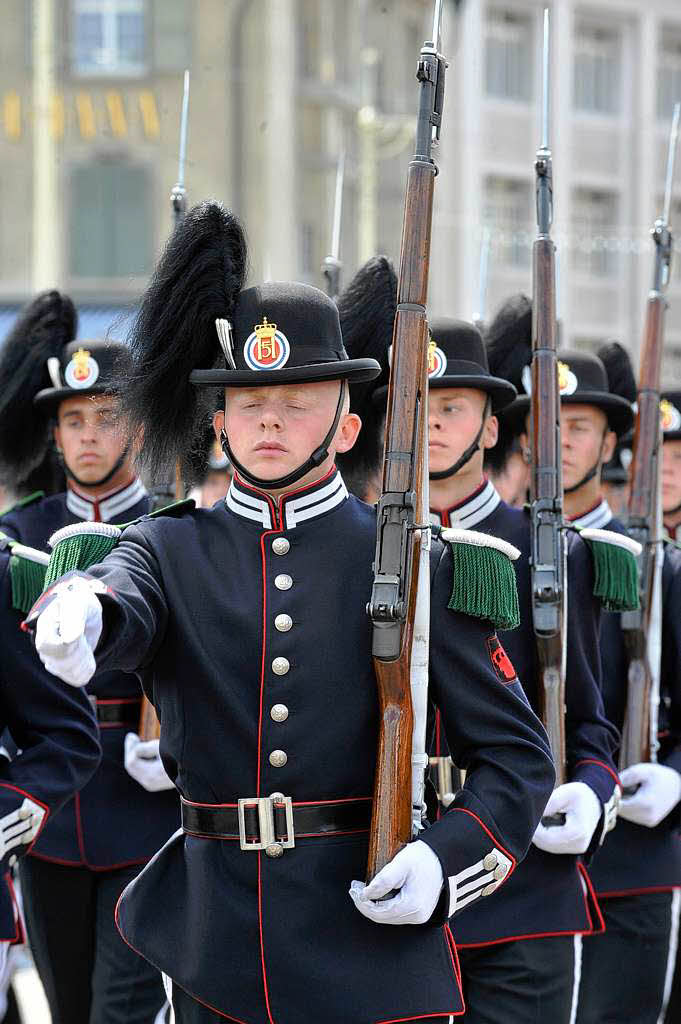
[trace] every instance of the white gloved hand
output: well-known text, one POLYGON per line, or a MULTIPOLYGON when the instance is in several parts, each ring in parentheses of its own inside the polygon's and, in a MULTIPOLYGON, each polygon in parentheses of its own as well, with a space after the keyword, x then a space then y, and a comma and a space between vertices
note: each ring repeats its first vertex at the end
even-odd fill
POLYGON ((380 871, 368 885, 358 881, 353 881, 349 893, 355 905, 361 914, 374 922, 394 925, 423 924, 429 920, 438 902, 444 881, 441 865, 436 855, 425 842, 418 840, 407 845, 380 871), (393 890, 400 890, 394 897, 383 902, 375 902, 393 890))
POLYGON ((665 818, 681 799, 681 775, 673 769, 657 763, 639 763, 623 770, 620 775, 623 790, 638 785, 637 791, 631 796, 622 798, 619 807, 619 816, 641 826, 653 828, 665 818))
POLYGON ((18 845, 28 845, 33 842, 40 828, 46 813, 45 809, 29 798, 25 798, 20 806, 15 810, 0 818, 0 858, 18 845))
POLYGON ((533 843, 543 851, 556 854, 580 854, 586 852, 602 814, 602 809, 600 801, 594 792, 585 782, 570 782, 559 786, 554 790, 546 806, 543 817, 559 814, 565 814, 565 824, 546 827, 540 821, 533 838, 533 843))
POLYGON ((159 740, 142 741, 137 734, 130 732, 125 736, 124 753, 124 765, 129 775, 145 789, 150 792, 156 792, 174 789, 174 784, 165 771, 159 752, 159 740))
POLYGON ((69 684, 80 687, 86 685, 95 673, 96 663, 93 653, 102 631, 102 606, 87 580, 76 577, 64 584, 62 589, 55 588, 56 596, 37 619, 35 638, 36 649, 46 669, 69 684))

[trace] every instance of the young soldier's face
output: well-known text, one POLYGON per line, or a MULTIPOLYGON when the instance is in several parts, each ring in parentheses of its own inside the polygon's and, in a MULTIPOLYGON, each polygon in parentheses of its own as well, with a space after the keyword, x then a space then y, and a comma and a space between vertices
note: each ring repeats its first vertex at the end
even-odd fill
POLYGON ((110 472, 125 449, 128 440, 121 428, 117 402, 111 395, 67 398, 59 406, 55 431, 55 441, 62 452, 65 463, 77 479, 86 484, 100 480, 110 472))
POLYGON ((606 416, 600 409, 589 405, 562 405, 560 414, 561 428, 563 486, 569 488, 579 483, 598 461, 607 462, 612 456, 616 441, 616 435, 609 430, 606 416))
MULTIPOLYGON (((236 459, 254 476, 264 480, 274 480, 287 475, 303 465, 324 439, 333 421, 339 396, 340 381, 247 388, 226 389, 225 411, 216 413, 214 423, 217 435, 223 424, 236 459)), ((310 479, 321 477, 331 467, 336 452, 348 451, 355 441, 362 423, 356 415, 347 413, 347 402, 333 441, 329 446, 329 457, 310 479)), ((309 482, 308 478, 303 478, 299 486, 309 482)))
MULTIPOLYGON (((454 465, 474 440, 480 428, 485 409, 487 395, 481 390, 460 388, 430 388, 429 393, 429 468, 431 472, 443 471, 454 465)), ((494 447, 498 436, 498 422, 495 417, 489 416, 485 423, 480 443, 482 448, 494 447)), ((477 458, 482 458, 481 452, 477 458)))
POLYGON ((670 512, 681 506, 681 440, 665 441, 662 447, 662 503, 664 512, 670 512))

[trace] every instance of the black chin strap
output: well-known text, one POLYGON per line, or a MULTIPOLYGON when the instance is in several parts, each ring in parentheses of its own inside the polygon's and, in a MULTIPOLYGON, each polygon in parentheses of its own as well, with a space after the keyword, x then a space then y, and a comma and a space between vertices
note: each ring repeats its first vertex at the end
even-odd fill
POLYGON ((602 437, 601 447, 597 461, 577 483, 569 487, 563 487, 563 494, 572 494, 596 477, 600 471, 602 466, 603 450, 603 445, 609 428, 607 426, 602 437))
POLYGON ((60 449, 57 450, 62 462, 66 476, 74 481, 82 488, 93 488, 102 486, 109 482, 122 467, 130 452, 131 442, 127 441, 123 451, 114 464, 110 471, 97 481, 84 481, 77 477, 67 464, 60 449))
POLYGON ((681 512, 681 503, 671 509, 667 510, 663 510, 663 517, 667 517, 676 515, 677 513, 681 512))
POLYGON ((441 480, 453 476, 461 470, 470 460, 480 448, 480 442, 487 418, 490 400, 489 395, 486 400, 481 423, 480 428, 474 440, 454 464, 445 470, 435 472, 430 470, 429 475, 430 480, 441 480))
POLYGON ((228 436, 223 428, 220 433, 220 441, 222 449, 242 479, 253 486, 266 491, 284 489, 296 483, 312 470, 322 464, 329 455, 328 448, 336 432, 342 414, 342 410, 347 388, 347 381, 343 378, 341 385, 336 411, 330 428, 320 446, 315 449, 306 462, 285 476, 275 479, 264 479, 256 477, 245 468, 237 459, 229 443, 228 436))

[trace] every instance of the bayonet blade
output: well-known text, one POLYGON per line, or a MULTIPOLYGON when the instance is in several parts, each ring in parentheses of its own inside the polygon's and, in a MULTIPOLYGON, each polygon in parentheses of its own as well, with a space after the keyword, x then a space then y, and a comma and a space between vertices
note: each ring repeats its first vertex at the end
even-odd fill
POLYGON ((339 157, 337 166, 335 192, 332 232, 331 255, 336 260, 340 260, 340 246, 342 214, 344 179, 345 161, 345 151, 342 151, 339 157))
POLYGON ((171 204, 176 225, 180 223, 184 217, 186 210, 185 170, 187 143, 189 102, 190 73, 187 68, 184 73, 182 110, 181 114, 178 171, 178 179, 171 192, 171 204))
POLYGON ((442 47, 442 26, 443 4, 443 0, 435 0, 434 16, 433 21, 433 31, 432 38, 434 47, 437 53, 441 53, 442 47))
POLYGON ((681 112, 681 103, 676 103, 674 107, 672 122, 670 133, 668 153, 664 203, 662 221, 665 226, 669 226, 670 221, 672 196, 673 190, 675 161, 678 143, 679 129, 679 120, 681 112))
POLYGON ((549 9, 545 7, 543 25, 543 50, 542 73, 542 99, 541 122, 541 149, 549 150, 549 123, 550 101, 550 18, 549 9))

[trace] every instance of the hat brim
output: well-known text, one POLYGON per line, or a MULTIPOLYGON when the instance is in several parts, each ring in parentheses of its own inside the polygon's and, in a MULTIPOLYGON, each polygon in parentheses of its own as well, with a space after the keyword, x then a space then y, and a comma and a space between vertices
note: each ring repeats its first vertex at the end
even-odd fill
POLYGON ((662 436, 662 442, 671 441, 681 440, 681 430, 676 430, 674 431, 663 431, 662 436))
POLYGON ((297 366, 285 367, 281 369, 252 371, 246 370, 210 369, 192 371, 189 378, 191 383, 197 387, 253 387, 302 383, 313 383, 331 380, 346 380, 351 383, 374 380, 381 372, 380 364, 372 358, 360 358, 297 366))
MULTIPOLYGON (((472 375, 447 375, 429 379, 429 389, 438 388, 457 388, 481 390, 491 397, 492 413, 495 414, 513 403, 518 393, 513 385, 507 381, 487 375, 472 375)), ((389 386, 385 385, 375 391, 373 398, 374 404, 379 405, 386 399, 389 386)))
POLYGON ((43 389, 36 394, 33 400, 33 405, 43 411, 55 412, 60 403, 68 399, 95 396, 109 393, 113 394, 117 389, 104 383, 100 385, 96 384, 89 388, 82 389, 66 388, 53 388, 43 389))
MULTIPOLYGON (((634 414, 630 403, 622 397, 605 392, 595 392, 584 391, 569 395, 565 395, 560 398, 561 405, 589 405, 601 409, 607 417, 609 427, 620 437, 630 431, 634 422, 634 414)), ((530 396, 520 395, 506 412, 510 413, 526 414, 530 407, 530 396)))

